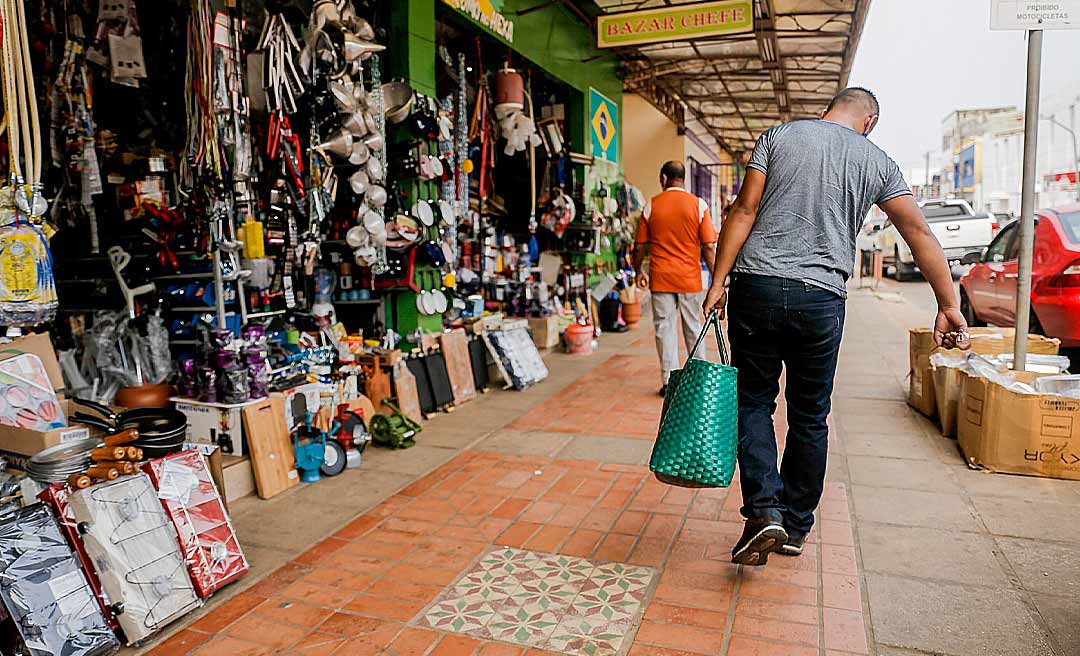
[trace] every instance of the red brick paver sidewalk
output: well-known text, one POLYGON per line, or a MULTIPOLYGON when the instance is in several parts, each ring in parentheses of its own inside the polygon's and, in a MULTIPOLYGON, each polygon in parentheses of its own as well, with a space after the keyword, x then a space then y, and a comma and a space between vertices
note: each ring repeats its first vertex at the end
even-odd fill
MULTIPOLYGON (((722 654, 734 656, 867 654, 866 630, 846 490, 839 484, 829 484, 813 540, 799 559, 773 556, 765 569, 737 568, 728 562, 730 548, 741 529, 738 490, 686 490, 658 484, 643 467, 467 451, 389 499, 251 588, 231 599, 150 652, 155 656, 260 656, 264 654, 337 655, 495 656, 551 653, 481 637, 483 629, 470 635, 431 628, 425 618, 430 605, 496 545, 591 559, 599 573, 609 563, 625 563, 655 574, 639 597, 644 616, 625 625, 619 652, 639 656, 722 654)), ((612 366, 630 366, 613 357, 612 366)))

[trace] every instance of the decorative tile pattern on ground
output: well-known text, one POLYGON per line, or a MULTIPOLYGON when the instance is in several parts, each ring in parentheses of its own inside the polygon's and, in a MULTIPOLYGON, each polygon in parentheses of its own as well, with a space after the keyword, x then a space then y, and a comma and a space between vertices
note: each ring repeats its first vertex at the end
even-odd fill
POLYGON ((655 576, 653 568, 617 563, 597 563, 584 558, 497 546, 484 554, 474 567, 449 586, 435 602, 420 615, 418 623, 440 630, 574 655, 611 656, 621 653, 625 637, 643 614, 645 596, 655 576))

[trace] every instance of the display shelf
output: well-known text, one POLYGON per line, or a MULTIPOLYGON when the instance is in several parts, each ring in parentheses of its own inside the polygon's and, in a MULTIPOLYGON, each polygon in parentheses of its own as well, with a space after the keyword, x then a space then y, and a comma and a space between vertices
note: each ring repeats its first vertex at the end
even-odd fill
POLYGON ((216 306, 174 306, 169 308, 169 311, 174 312, 199 312, 197 313, 209 312, 216 313, 217 311, 216 306))
POLYGON ((348 300, 332 301, 332 305, 372 305, 381 303, 381 299, 373 298, 372 299, 356 300, 348 300))
POLYGON ((280 310, 276 310, 261 312, 255 312, 247 314, 248 319, 254 319, 275 316, 284 315, 290 311, 286 309, 282 309, 280 310))
POLYGON ((159 275, 150 277, 154 280, 188 280, 209 279, 213 279, 213 272, 200 272, 196 273, 191 273, 169 274, 159 275))

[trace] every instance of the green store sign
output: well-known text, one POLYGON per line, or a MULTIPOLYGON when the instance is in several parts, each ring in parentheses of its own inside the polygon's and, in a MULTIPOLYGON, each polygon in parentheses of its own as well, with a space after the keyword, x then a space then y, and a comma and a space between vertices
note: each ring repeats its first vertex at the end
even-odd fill
POLYGON ((503 5, 503 0, 443 0, 443 2, 496 35, 508 43, 513 43, 514 23, 500 12, 503 5))

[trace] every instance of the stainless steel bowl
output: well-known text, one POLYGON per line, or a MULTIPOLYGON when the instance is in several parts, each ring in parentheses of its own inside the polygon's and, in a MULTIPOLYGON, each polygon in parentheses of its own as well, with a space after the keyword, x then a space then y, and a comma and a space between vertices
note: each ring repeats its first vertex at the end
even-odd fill
POLYGON ((386 118, 390 123, 395 124, 403 122, 411 113, 414 95, 412 87, 403 81, 392 81, 382 85, 382 88, 386 118))

